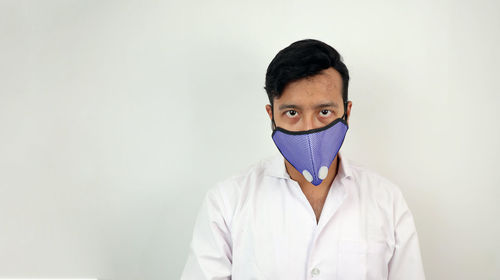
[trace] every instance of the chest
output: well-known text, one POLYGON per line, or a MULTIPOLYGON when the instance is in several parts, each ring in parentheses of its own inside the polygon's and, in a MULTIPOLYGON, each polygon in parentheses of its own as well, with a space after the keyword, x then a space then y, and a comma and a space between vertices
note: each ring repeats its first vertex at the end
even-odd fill
POLYGON ((328 197, 327 199, 310 196, 305 199, 303 193, 286 193, 278 195, 259 197, 243 207, 235 217, 232 230, 233 252, 233 267, 234 279, 299 279, 296 275, 302 275, 306 279, 319 274, 324 279, 386 279, 388 264, 393 252, 388 237, 393 235, 389 221, 377 206, 369 204, 361 204, 348 198, 336 200, 340 195, 328 197), (313 219, 311 208, 316 216, 316 220, 313 219), (322 213, 321 222, 317 222, 322 213))

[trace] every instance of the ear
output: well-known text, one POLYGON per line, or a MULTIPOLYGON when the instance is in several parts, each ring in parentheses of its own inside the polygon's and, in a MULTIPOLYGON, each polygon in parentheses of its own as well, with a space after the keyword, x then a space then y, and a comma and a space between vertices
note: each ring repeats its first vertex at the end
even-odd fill
POLYGON ((346 116, 347 114, 347 121, 346 121, 349 126, 349 124, 350 117, 352 105, 352 101, 348 101, 346 116))
POLYGON ((267 104, 265 107, 270 119, 272 120, 273 116, 272 109, 271 105, 267 104))

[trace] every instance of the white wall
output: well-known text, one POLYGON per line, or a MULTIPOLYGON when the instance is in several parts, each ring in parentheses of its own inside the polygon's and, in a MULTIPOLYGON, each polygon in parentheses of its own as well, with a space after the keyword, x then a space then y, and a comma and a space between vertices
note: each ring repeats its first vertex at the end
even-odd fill
POLYGON ((499 215, 500 159, 499 91, 500 5, 497 1, 309 1, 38 1, 0 1, 0 277, 98 277, 102 279, 178 279, 185 261, 195 217, 205 191, 216 183, 275 151, 264 106, 268 100, 263 89, 266 67, 277 52, 295 40, 314 37, 333 45, 343 56, 351 74, 350 98, 353 102, 351 126, 342 150, 352 159, 365 164, 400 185, 417 221, 427 279, 500 279, 500 237, 499 215))

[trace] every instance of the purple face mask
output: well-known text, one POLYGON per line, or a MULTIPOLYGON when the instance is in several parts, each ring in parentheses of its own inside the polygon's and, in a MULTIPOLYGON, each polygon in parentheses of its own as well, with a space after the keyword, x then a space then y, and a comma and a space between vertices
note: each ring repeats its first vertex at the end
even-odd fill
POLYGON ((281 153, 285 158, 289 162, 304 176, 306 180, 317 186, 328 176, 328 169, 335 158, 344 140, 348 127, 347 122, 342 118, 338 118, 327 125, 320 128, 304 131, 289 131, 277 126, 273 131, 272 138, 281 153))

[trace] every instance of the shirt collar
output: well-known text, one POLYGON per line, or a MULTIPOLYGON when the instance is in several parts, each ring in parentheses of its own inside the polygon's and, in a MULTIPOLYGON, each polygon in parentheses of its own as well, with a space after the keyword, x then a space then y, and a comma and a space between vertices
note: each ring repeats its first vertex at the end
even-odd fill
MULTIPOLYGON (((278 153, 270 159, 266 164, 264 174, 266 175, 280 178, 291 179, 286 169, 284 158, 281 153, 278 153)), ((350 164, 341 151, 338 152, 339 163, 339 167, 338 172, 336 176, 340 176, 339 180, 340 179, 352 177, 352 174, 350 164)))

